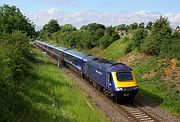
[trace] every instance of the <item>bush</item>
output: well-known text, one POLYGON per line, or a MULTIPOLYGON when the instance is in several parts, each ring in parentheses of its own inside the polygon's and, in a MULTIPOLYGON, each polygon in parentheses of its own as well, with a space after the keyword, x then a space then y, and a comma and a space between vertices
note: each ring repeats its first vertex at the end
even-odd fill
POLYGON ((20 81, 25 75, 30 67, 29 63, 28 65, 27 57, 29 53, 29 38, 26 37, 26 35, 19 31, 17 31, 11 34, 3 34, 0 40, 0 50, 1 56, 0 54, 0 59, 2 59, 0 65, 0 69, 3 69, 2 74, 6 74, 1 77, 1 78, 5 80, 2 81, 9 79, 8 81, 14 81, 13 84, 17 87, 19 87, 19 83, 20 81))
POLYGON ((141 45, 144 41, 148 34, 146 30, 143 28, 139 28, 133 31, 132 32, 132 41, 134 42, 133 47, 133 49, 140 51, 140 47, 141 45))

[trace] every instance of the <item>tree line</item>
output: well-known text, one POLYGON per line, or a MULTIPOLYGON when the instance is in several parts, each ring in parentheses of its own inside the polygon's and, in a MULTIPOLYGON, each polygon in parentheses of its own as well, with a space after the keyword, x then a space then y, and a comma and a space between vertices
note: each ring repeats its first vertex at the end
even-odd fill
MULTIPOLYGON (((179 47, 180 49, 180 40, 179 42, 180 37, 180 33, 177 31, 171 28, 167 18, 162 16, 153 22, 149 21, 145 27, 144 21, 138 24, 139 23, 128 24, 130 25, 123 24, 112 27, 113 26, 106 27, 105 25, 96 23, 92 23, 83 26, 79 29, 70 24, 66 24, 62 26, 59 25, 57 20, 53 19, 43 26, 39 33, 39 37, 38 38, 45 41, 52 40, 57 43, 63 46, 70 48, 87 49, 91 49, 95 47, 99 47, 105 49, 115 41, 116 41, 125 35, 128 37, 127 41, 132 41, 131 45, 129 45, 128 50, 127 52, 134 51, 132 50, 143 52, 150 55, 160 55, 164 56, 166 55, 179 57, 179 56, 176 51, 179 47)), ((178 30, 179 26, 177 26, 178 30)))

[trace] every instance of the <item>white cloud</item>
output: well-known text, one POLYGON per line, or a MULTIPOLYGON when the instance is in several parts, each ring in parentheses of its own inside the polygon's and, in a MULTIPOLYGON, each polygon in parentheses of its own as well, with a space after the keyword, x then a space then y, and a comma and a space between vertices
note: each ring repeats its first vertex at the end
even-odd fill
POLYGON ((32 13, 26 14, 36 25, 36 29, 41 29, 43 25, 47 23, 52 19, 57 19, 60 25, 68 24, 72 24, 77 27, 79 28, 80 27, 83 25, 88 24, 94 22, 103 24, 107 26, 113 25, 126 24, 130 24, 136 22, 138 23, 143 22, 147 23, 147 22, 156 20, 157 19, 162 15, 168 17, 168 21, 169 20, 172 27, 177 27, 175 26, 180 25, 180 13, 176 14, 172 13, 166 13, 162 14, 148 11, 126 12, 112 13, 105 13, 92 11, 88 11, 70 12, 62 12, 55 8, 49 8, 51 9, 43 10, 42 10, 36 13, 32 13))
POLYGON ((57 10, 59 9, 53 8, 49 8, 51 9, 47 9, 47 13, 49 14, 53 14, 59 11, 57 10))

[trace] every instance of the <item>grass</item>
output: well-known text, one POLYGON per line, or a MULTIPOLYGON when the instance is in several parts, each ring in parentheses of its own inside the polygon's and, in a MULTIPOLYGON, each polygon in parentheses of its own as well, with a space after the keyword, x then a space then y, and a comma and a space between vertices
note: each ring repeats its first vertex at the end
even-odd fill
POLYGON ((120 37, 122 38, 114 42, 108 47, 106 48, 102 54, 102 56, 108 59, 114 60, 119 58, 120 57, 124 55, 128 52, 129 52, 130 46, 132 45, 132 41, 130 40, 128 36, 122 36, 124 37, 120 37))
POLYGON ((24 80, 23 89, 17 93, 9 92, 4 91, 1 89, 0 95, 6 94, 8 96, 1 96, 0 103, 1 110, 0 111, 1 115, 0 117, 0 121, 13 121, 22 122, 26 121, 29 122, 61 122, 92 122, 109 121, 103 114, 98 111, 94 105, 92 105, 94 109, 91 108, 86 101, 87 98, 80 90, 76 85, 74 81, 69 80, 65 75, 61 69, 51 63, 49 58, 45 55, 43 56, 42 52, 34 48, 32 52, 36 57, 34 62, 32 62, 33 66, 32 70, 29 74, 24 80))

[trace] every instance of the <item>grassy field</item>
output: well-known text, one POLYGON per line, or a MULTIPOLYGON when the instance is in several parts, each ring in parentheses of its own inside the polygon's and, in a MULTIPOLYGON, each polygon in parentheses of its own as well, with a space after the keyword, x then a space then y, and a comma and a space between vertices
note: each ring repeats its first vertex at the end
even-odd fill
POLYGON ((32 64, 33 64, 33 68, 28 77, 24 79, 24 83, 22 91, 20 91, 16 94, 11 93, 7 93, 7 96, 1 97, 3 99, 0 99, 1 108, 0 112, 2 112, 0 119, 0 121, 6 121, 39 122, 93 122, 108 121, 108 119, 100 112, 96 109, 94 105, 90 106, 85 99, 87 99, 80 89, 76 86, 75 82, 70 80, 64 75, 63 71, 56 66, 50 62, 50 60, 47 56, 43 56, 42 52, 34 48, 32 52, 36 55, 35 59, 32 64), (90 108, 93 106, 95 109, 90 108))

